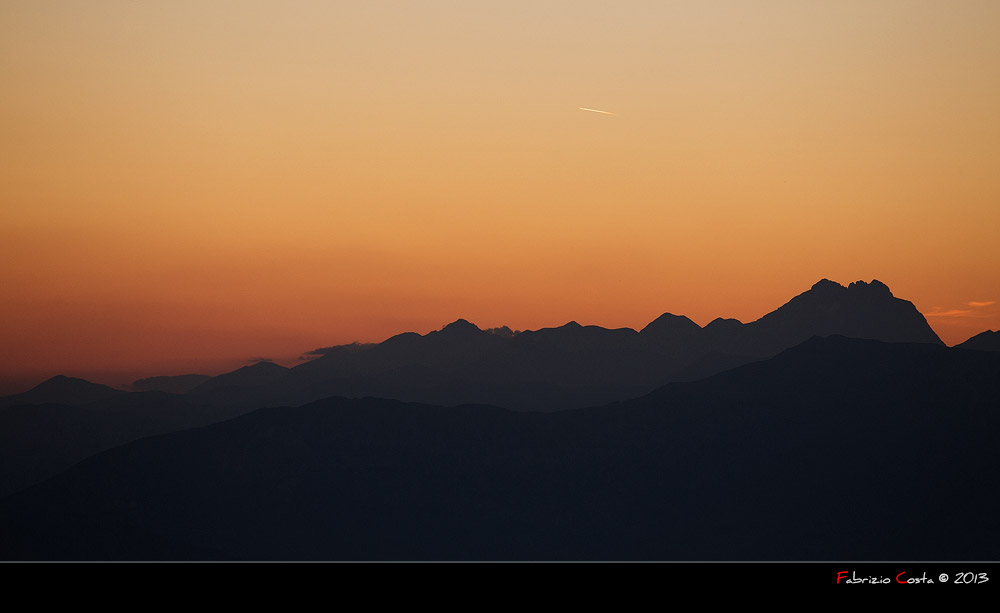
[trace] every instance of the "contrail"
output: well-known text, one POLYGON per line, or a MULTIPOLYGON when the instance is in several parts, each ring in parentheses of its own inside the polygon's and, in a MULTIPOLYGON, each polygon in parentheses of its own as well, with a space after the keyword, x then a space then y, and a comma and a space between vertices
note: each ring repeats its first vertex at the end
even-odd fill
POLYGON ((581 110, 598 113, 609 115, 616 115, 616 113, 601 110, 581 107, 577 107, 581 110))

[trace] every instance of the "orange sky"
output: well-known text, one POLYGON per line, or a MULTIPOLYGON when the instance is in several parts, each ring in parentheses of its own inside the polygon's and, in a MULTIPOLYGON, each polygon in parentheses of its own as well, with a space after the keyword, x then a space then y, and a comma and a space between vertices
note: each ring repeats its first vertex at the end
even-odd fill
POLYGON ((665 310, 689 316, 701 325, 720 315, 751 322, 824 277, 844 283, 877 278, 917 306, 949 345, 999 325, 1000 295, 1000 2, 982 1, 511 2, 135 1, 46 2, 0 2, 0 378, 43 377, 60 372, 117 384, 134 375, 227 371, 258 355, 288 362, 310 348, 357 340, 378 341, 400 331, 427 332, 462 316, 484 327, 538 328, 567 322, 640 328, 665 310), (613 111, 615 116, 580 111, 579 106, 613 111))

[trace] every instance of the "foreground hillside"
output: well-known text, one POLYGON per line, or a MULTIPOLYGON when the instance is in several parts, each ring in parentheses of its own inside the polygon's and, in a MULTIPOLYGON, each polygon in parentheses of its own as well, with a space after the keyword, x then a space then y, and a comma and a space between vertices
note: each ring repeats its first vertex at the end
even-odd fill
POLYGON ((816 338, 768 360, 741 367, 700 382, 672 384, 640 399, 596 408, 544 414, 516 412, 485 406, 438 407, 383 400, 332 398, 296 408, 268 408, 207 427, 140 440, 90 458, 68 472, 0 502, 0 519, 5 527, 0 549, 8 559, 375 559, 978 560, 1000 558, 1000 532, 992 518, 1000 496, 1000 460, 994 448, 1000 429, 1000 355, 924 344, 896 344, 832 337, 816 338))

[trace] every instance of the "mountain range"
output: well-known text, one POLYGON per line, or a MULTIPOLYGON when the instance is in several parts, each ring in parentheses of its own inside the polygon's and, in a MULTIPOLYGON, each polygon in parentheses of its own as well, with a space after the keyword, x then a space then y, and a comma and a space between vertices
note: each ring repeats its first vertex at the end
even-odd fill
POLYGON ((702 328, 683 315, 663 314, 640 331, 586 326, 571 322, 559 327, 507 334, 483 330, 463 318, 427 334, 403 333, 377 344, 351 344, 326 348, 320 357, 290 369, 264 362, 206 381, 188 393, 209 397, 212 402, 280 404, 301 404, 333 395, 352 397, 370 396, 447 405, 470 403, 491 404, 513 409, 548 411, 594 405, 641 395, 669 382, 699 379, 741 364, 768 357, 815 336, 840 335, 893 342, 942 343, 912 303, 893 296, 888 287, 878 281, 852 283, 846 287, 824 279, 778 309, 747 325, 733 319, 717 319, 702 328))
POLYGON ((351 344, 315 350, 316 358, 290 369, 264 360, 219 376, 155 377, 134 382, 127 392, 59 375, 22 394, 0 399, 0 519, 7 528, 0 541, 4 559, 828 559, 995 559, 1000 552, 1000 537, 986 516, 997 502, 995 451, 1000 401, 1000 357, 995 350, 997 333, 983 333, 956 347, 946 348, 914 306, 877 281, 841 285, 824 279, 773 312, 748 324, 720 318, 702 327, 685 317, 666 313, 639 331, 570 324, 534 331, 484 330, 462 319, 429 334, 404 333, 377 344, 351 344))
POLYGON ((732 319, 717 319, 703 328, 684 317, 665 313, 640 331, 584 326, 571 322, 561 327, 514 333, 507 328, 483 330, 462 319, 429 334, 403 333, 377 344, 353 344, 324 348, 320 357, 290 369, 264 360, 215 377, 191 375, 142 379, 130 385, 131 393, 73 378, 57 375, 25 393, 0 399, 0 496, 54 475, 90 455, 140 437, 208 424, 267 406, 296 406, 332 396, 384 398, 444 405, 487 404, 518 410, 548 411, 599 405, 645 394, 669 382, 695 380, 772 355, 814 336, 840 335, 897 342, 942 343, 911 303, 894 297, 884 284, 857 282, 846 287, 824 279, 777 310, 748 325, 732 319))
POLYGON ((988 351, 1000 351, 1000 331, 995 331, 987 330, 956 346, 961 348, 988 351))
POLYGON ((605 406, 549 413, 520 412, 480 405, 445 407, 380 399, 331 398, 298 407, 272 407, 209 426, 142 439, 93 456, 63 474, 0 502, 0 520, 6 528, 0 547, 11 559, 646 560, 986 560, 1000 557, 1000 531, 992 517, 1000 498, 1000 459, 994 446, 1000 431, 1000 354, 921 344, 894 344, 836 336, 811 339, 772 358, 733 369, 702 381, 671 384, 642 397, 605 406))

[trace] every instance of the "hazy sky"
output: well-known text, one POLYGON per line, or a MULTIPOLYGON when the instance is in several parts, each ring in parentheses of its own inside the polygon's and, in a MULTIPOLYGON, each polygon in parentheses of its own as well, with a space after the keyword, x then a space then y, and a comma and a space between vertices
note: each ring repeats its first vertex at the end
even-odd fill
POLYGON ((258 355, 286 360, 314 347, 353 341, 379 341, 401 331, 427 332, 461 316, 483 327, 539 328, 568 322, 640 328, 664 311, 688 315, 702 326, 719 315, 753 321, 825 277, 841 283, 878 278, 918 307, 949 345, 1000 324, 1000 10, 996 0, 968 1, 517 1, 21 1, 0 0, 0 370, 6 375, 51 374, 219 372, 258 355))

